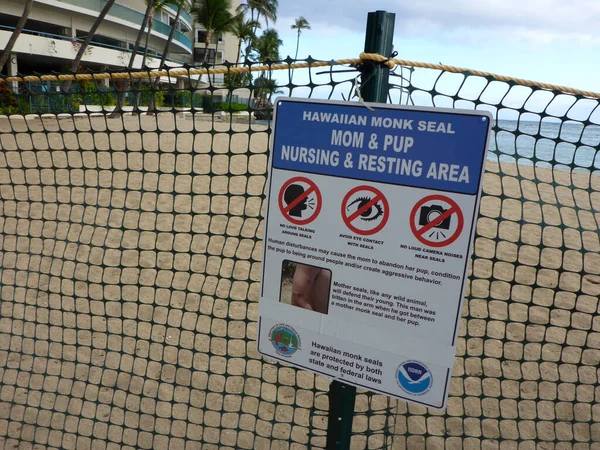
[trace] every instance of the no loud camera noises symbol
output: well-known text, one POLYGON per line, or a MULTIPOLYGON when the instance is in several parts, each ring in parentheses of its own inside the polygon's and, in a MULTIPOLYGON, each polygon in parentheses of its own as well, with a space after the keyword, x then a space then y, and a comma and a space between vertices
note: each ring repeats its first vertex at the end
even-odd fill
POLYGON ((459 237, 463 229, 464 223, 464 219, 462 211, 457 203, 450 198, 443 195, 430 195, 417 202, 411 211, 410 218, 410 226, 413 233, 420 242, 431 247, 443 247, 451 244, 459 237))

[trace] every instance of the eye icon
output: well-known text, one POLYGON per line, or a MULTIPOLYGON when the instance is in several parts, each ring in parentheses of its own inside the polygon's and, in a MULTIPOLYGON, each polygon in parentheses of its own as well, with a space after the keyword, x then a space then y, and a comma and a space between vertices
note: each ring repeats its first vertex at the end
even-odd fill
POLYGON ((351 215, 358 212, 359 219, 368 222, 379 219, 384 213, 382 202, 378 200, 373 203, 373 197, 365 196, 354 199, 346 208, 348 215, 351 215))
POLYGON ((361 236, 368 236, 373 235, 379 232, 385 227, 390 215, 390 207, 387 199, 383 192, 372 186, 364 185, 360 185, 347 192, 341 203, 341 212, 342 220, 349 230, 361 236))

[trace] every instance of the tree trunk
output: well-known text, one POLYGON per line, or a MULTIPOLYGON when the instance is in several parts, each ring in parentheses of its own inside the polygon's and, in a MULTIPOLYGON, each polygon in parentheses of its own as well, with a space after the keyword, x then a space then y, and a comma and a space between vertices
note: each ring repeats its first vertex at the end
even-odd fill
MULTIPOLYGON (((243 74, 233 73, 235 74, 230 74, 229 78, 230 80, 230 86, 231 88, 235 88, 237 82, 238 76, 243 74)), ((239 39, 237 57, 235 67, 238 67, 241 57, 241 52, 242 40, 241 38, 239 39)))
MULTIPOLYGON (((161 60, 159 64, 159 70, 163 69, 166 63, 167 56, 170 45, 174 38, 176 27, 180 19, 182 12, 183 8, 179 5, 177 13, 174 24, 171 29, 161 60)), ((152 89, 149 102, 148 110, 147 114, 149 115, 153 114, 156 108, 155 103, 155 93, 158 87, 158 85, 160 80, 157 76, 152 84, 152 89)))
MULTIPOLYGON (((141 66, 142 71, 145 66, 147 58, 148 53, 148 49, 149 39, 151 32, 153 24, 153 19, 154 9, 152 9, 149 18, 148 25, 148 29, 146 34, 144 51, 141 66)), ((138 90, 136 94, 136 99, 134 109, 139 112, 140 108, 140 104, 144 79, 140 79, 138 85, 138 90)), ((148 0, 151 2, 153 0, 148 0)))
MULTIPOLYGON (((130 70, 133 68, 134 62, 140 47, 142 36, 144 35, 145 29, 149 21, 150 13, 153 8, 154 4, 154 0, 148 0, 148 5, 142 22, 141 27, 136 39, 127 68, 130 70)), ((110 117, 116 117, 119 112, 122 111, 122 107, 124 106, 126 95, 129 88, 129 79, 126 79, 124 84, 123 91, 118 95, 118 99, 117 104, 114 111, 110 117)))
POLYGON ((154 10, 152 10, 151 15, 148 22, 148 29, 146 34, 145 43, 145 47, 142 60, 141 67, 143 69, 145 65, 147 59, 148 51, 149 38, 152 30, 153 23, 153 19, 152 15, 154 14, 154 10))
MULTIPOLYGON (((89 31, 76 56, 72 63, 71 68, 72 72, 77 72, 80 63, 90 43, 99 27, 113 5, 116 0, 108 0, 106 4, 102 10, 100 14, 96 19, 93 25, 89 31)), ((63 91, 68 92, 69 91, 72 83, 71 81, 66 81, 63 87, 63 91)))
MULTIPOLYGON (((208 29, 206 34, 205 41, 205 50, 202 63, 203 65, 206 64, 208 57, 208 49, 211 36, 211 34, 209 30, 208 29)), ((200 75, 197 80, 195 85, 195 89, 197 89, 200 84, 202 75, 200 75)), ((210 83, 210 75, 207 74, 207 78, 210 83)))
POLYGON ((150 16, 154 6, 154 0, 148 0, 148 4, 142 24, 137 36, 128 66, 128 70, 129 69, 133 68, 135 58, 137 55, 141 42, 143 36, 147 25, 150 20, 150 16))
MULTIPOLYGON (((248 44, 245 51, 245 60, 244 64, 246 65, 247 64, 249 60, 249 56, 251 48, 252 48, 253 40, 251 37, 248 41, 248 44)), ((254 11, 255 10, 251 9, 251 21, 254 21, 254 11)), ((256 31, 258 26, 256 25, 253 30, 253 35, 255 36, 256 35, 256 31)), ((258 16, 256 22, 258 23, 258 16)))
POLYGON ((34 0, 27 0, 21 17, 18 22, 16 27, 11 36, 0 58, 0 72, 3 70, 4 66, 8 60, 16 42, 24 27, 27 21, 29 15, 31 11, 34 0))
POLYGON ((295 58, 294 59, 296 60, 298 55, 299 49, 300 30, 298 30, 297 39, 297 46, 295 54, 295 58))
MULTIPOLYGON (((218 53, 219 41, 219 37, 217 33, 217 40, 215 52, 215 66, 217 63, 218 53)), ((215 80, 216 78, 216 74, 213 74, 213 84, 217 83, 216 82, 215 80)))
POLYGON ((203 60, 203 64, 205 64, 207 62, 208 56, 208 51, 211 35, 210 31, 208 29, 206 33, 205 44, 205 51, 203 60))
MULTIPOLYGON (((297 46, 295 54, 294 62, 296 62, 298 56, 299 48, 300 30, 298 30, 297 41, 297 46)), ((293 71, 292 69, 290 77, 290 82, 293 82, 294 69, 293 71)))

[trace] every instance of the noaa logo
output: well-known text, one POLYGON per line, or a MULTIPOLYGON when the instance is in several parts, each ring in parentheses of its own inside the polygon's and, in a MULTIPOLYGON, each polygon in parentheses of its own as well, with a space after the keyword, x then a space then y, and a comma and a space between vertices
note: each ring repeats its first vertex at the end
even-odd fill
POLYGON ((407 393, 413 395, 422 395, 429 391, 433 382, 431 371, 423 364, 417 361, 407 361, 399 365, 396 374, 396 380, 399 386, 407 393))
POLYGON ((269 339, 271 342, 277 353, 283 356, 289 357, 295 353, 300 347, 300 338, 297 332, 292 327, 285 325, 276 325, 269 331, 269 339))

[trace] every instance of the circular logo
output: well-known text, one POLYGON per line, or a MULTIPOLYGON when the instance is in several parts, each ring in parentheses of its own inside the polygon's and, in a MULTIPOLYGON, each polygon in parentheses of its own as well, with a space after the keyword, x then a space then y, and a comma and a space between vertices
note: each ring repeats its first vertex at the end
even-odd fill
POLYGON ((399 365, 396 374, 396 380, 401 389, 412 395, 422 395, 429 391, 432 385, 433 381, 431 372, 425 365, 417 361, 407 361, 399 365))
POLYGON ((276 325, 269 331, 269 339, 271 342, 277 353, 283 356, 289 357, 295 353, 300 347, 300 339, 298 334, 292 327, 285 325, 276 325))

